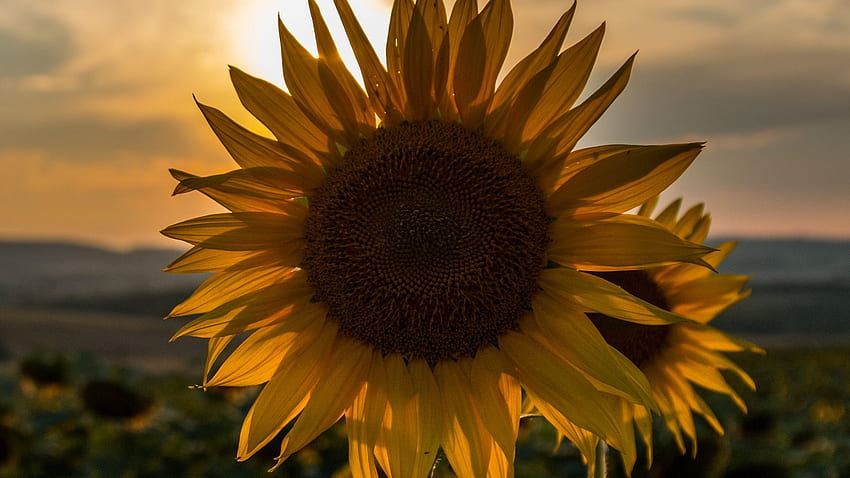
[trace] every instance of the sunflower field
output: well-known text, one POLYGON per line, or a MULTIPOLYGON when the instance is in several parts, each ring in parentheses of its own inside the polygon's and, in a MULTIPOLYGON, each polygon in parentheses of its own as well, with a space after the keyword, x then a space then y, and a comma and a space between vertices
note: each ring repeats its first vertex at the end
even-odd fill
MULTIPOLYGON (((266 472, 279 450, 273 442, 244 463, 237 463, 232 445, 257 390, 228 388, 190 389, 198 378, 180 373, 156 373, 128 368, 81 354, 67 356, 41 352, 19 360, 0 375, 0 477, 233 477, 266 476, 297 477, 348 477, 348 449, 343 423, 334 426, 270 474, 266 472)), ((770 350, 766 356, 739 354, 735 359, 748 370, 760 388, 755 392, 741 391, 750 411, 745 416, 726 397, 705 392, 706 401, 714 408, 728 433, 724 436, 715 435, 705 423, 699 422, 699 446, 697 458, 679 454, 668 431, 656 426, 653 465, 647 470, 645 459, 640 457, 632 475, 637 478, 678 476, 701 477, 850 477, 850 370, 845 366, 850 347, 824 348, 794 348, 770 350)), ((556 444, 556 431, 542 419, 528 416, 521 421, 516 460, 516 477, 586 477, 579 451, 568 442, 556 444)), ((439 459, 432 476, 444 478, 455 476, 445 459, 439 459)), ((623 476, 618 459, 609 456, 609 476, 623 476)))

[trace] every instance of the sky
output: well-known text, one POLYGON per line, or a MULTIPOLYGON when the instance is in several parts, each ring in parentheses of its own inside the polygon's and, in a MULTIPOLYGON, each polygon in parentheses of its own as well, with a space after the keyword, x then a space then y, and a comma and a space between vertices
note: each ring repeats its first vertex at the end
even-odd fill
MULTIPOLYGON (((171 223, 220 210, 201 195, 170 196, 174 183, 167 171, 171 167, 206 176, 235 168, 197 110, 191 94, 255 129, 260 127, 241 107, 229 83, 227 64, 282 85, 276 26, 278 13, 308 48, 314 48, 305 0, 151 0, 144 2, 105 2, 101 0, 0 0, 0 239, 76 241, 122 249, 134 247, 180 247, 157 232, 171 223)), ((565 45, 573 44, 606 21, 606 36, 589 88, 600 86, 632 52, 639 51, 629 86, 580 144, 629 143, 649 144, 700 140, 707 142, 706 150, 661 200, 683 196, 687 205, 703 202, 712 214, 714 236, 791 237, 850 239, 850 3, 845 0, 631 0, 581 1, 565 45)), ((514 0, 515 32, 506 65, 513 65, 540 42, 556 19, 572 3, 568 0, 514 0)), ((371 39, 382 53, 390 0, 351 0, 371 39)), ((344 53, 348 50, 331 0, 317 0, 344 53)))

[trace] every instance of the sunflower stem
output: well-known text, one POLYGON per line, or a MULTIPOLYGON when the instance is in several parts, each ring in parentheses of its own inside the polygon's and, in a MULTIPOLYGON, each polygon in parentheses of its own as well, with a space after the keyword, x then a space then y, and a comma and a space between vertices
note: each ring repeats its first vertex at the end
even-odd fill
POLYGON ((607 475, 607 459, 608 446, 604 441, 600 439, 597 444, 596 451, 595 467, 591 478, 605 478, 607 475))

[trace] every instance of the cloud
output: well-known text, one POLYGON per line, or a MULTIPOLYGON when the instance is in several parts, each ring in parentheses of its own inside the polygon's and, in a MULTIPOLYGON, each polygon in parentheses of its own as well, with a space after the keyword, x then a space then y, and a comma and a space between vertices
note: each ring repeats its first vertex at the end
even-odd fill
POLYGON ((711 140, 711 147, 716 150, 747 150, 760 149, 776 143, 783 140, 800 138, 800 130, 792 128, 775 128, 773 129, 764 129, 752 132, 744 133, 732 133, 713 136, 711 140))
POLYGON ((129 2, 104 2, 97 0, 59 0, 47 3, 24 0, 6 0, 0 27, 0 53, 4 59, 4 77, 0 78, 0 103, 12 105, 0 111, 0 119, 48 118, 60 111, 72 115, 92 115, 107 118, 125 118, 188 117, 195 114, 189 93, 211 83, 208 79, 216 74, 224 80, 213 84, 212 91, 223 93, 226 89, 226 58, 233 49, 232 40, 234 33, 228 24, 229 13, 239 5, 235 0, 218 1, 215 10, 204 0, 129 2))
POLYGON ((0 56, 3 60, 3 66, 0 70, 0 77, 7 82, 9 78, 18 78, 48 73, 55 70, 71 57, 73 51, 70 39, 71 35, 68 29, 54 19, 40 14, 29 12, 23 12, 16 14, 4 15, 4 19, 0 21, 0 56), (15 21, 9 21, 14 16, 15 21))
MULTIPOLYGON (((765 2, 733 2, 656 0, 623 3, 600 0, 595 2, 580 4, 568 43, 573 42, 606 18, 608 27, 597 67, 590 84, 599 86, 630 53, 640 49, 629 86, 591 134, 595 141, 650 141, 673 138, 706 139, 715 136, 748 135, 766 130, 789 129, 850 118, 850 64, 847 60, 850 49, 850 3, 830 0, 784 0, 765 2)), ((557 1, 543 0, 527 8, 517 1, 517 16, 525 18, 516 31, 542 29, 553 21, 544 14, 556 7, 557 1)))
POLYGON ((651 139, 658 135, 669 136, 739 134, 777 128, 787 128, 820 122, 847 118, 850 111, 850 84, 842 84, 826 72, 840 64, 842 54, 837 52, 799 53, 796 65, 784 66, 782 57, 766 51, 757 59, 755 54, 731 54, 723 59, 643 65, 638 61, 629 85, 606 119, 606 126, 612 130, 626 131, 631 138, 651 139))
POLYGON ((109 162, 75 163, 58 158, 52 158, 40 151, 0 151, 0 160, 4 173, 0 182, 0 214, 4 219, 0 225, 0 236, 27 239, 38 238, 71 239, 113 246, 156 245, 173 247, 179 244, 159 235, 158 231, 170 224, 187 218, 221 211, 219 207, 198 193, 174 197, 170 195, 175 183, 166 170, 176 165, 201 174, 211 174, 233 167, 232 163, 220 157, 218 163, 199 156, 138 155, 132 152, 117 153, 109 162))
POLYGON ((132 151, 138 154, 164 154, 181 155, 190 154, 199 148, 184 124, 173 120, 118 121, 89 116, 72 116, 58 115, 36 123, 31 123, 11 121, 0 123, 0 150, 40 150, 52 157, 72 162, 107 160, 122 152, 132 151))

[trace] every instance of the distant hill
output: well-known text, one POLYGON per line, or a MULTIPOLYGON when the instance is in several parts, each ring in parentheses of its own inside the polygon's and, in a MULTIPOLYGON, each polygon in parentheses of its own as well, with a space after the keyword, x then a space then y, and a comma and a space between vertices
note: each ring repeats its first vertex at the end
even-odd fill
MULTIPOLYGON (((750 275, 753 283, 778 285, 791 283, 826 284, 850 286, 850 241, 842 241, 796 240, 740 239, 737 247, 720 267, 721 272, 750 275)), ((708 241, 713 245, 732 239, 719 238, 708 241)))
POLYGON ((137 307, 117 307, 123 311, 146 311, 146 304, 150 299, 164 295, 171 298, 184 296, 204 278, 199 274, 166 274, 160 270, 181 254, 180 250, 158 249, 140 249, 127 252, 118 252, 85 245, 57 242, 20 242, 0 241, 0 304, 7 305, 100 305, 131 298, 137 307))
MULTIPOLYGON (((165 249, 142 249, 123 253, 78 244, 10 242, 0 242, 0 306, 45 306, 76 310, 106 311, 132 315, 163 316, 205 278, 198 274, 166 274, 160 270, 177 257, 181 251, 165 249)), ((764 240, 742 239, 737 248, 719 268, 721 272, 751 275, 752 296, 719 317, 715 324, 724 329, 760 334, 781 333, 835 333, 850 334, 850 242, 799 240, 764 240)), ((723 239, 710 239, 709 244, 719 244, 723 239)))

